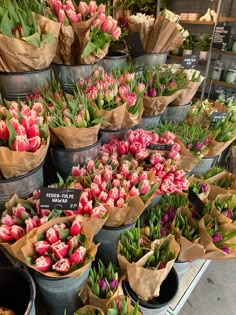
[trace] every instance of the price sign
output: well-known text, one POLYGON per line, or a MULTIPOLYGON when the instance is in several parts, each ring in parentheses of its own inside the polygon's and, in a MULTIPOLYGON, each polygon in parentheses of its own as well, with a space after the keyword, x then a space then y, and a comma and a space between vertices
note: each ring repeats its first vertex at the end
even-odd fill
POLYGON ((202 201, 197 195, 191 188, 189 188, 188 195, 188 199, 191 204, 195 207, 197 212, 198 212, 200 217, 202 216, 204 209, 204 203, 202 201))
POLYGON ((228 42, 231 29, 231 26, 217 26, 215 30, 214 36, 213 39, 213 48, 221 49, 225 49, 224 50, 227 48, 227 44, 228 42))
POLYGON ((195 55, 184 55, 183 58, 181 65, 181 68, 187 69, 191 69, 195 68, 197 61, 197 56, 195 55))
POLYGON ((129 52, 132 59, 133 58, 138 57, 144 55, 145 53, 142 43, 139 33, 140 32, 130 32, 126 37, 126 43, 129 48, 129 52))
POLYGON ((70 210, 74 211, 78 209, 79 202, 81 193, 81 191, 77 189, 72 189, 50 188, 46 188, 44 187, 40 189, 40 207, 41 209, 58 210, 70 210))
POLYGON ((148 149, 153 150, 157 150, 170 151, 173 145, 171 144, 151 144, 147 146, 148 149))
POLYGON ((210 128, 211 127, 213 127, 216 123, 219 120, 223 120, 227 117, 227 113, 225 112, 213 112, 211 116, 210 128))

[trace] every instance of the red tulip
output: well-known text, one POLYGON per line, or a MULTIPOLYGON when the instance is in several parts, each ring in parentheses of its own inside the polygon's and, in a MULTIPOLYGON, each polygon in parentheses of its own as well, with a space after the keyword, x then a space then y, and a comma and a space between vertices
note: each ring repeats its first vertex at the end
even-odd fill
POLYGON ((16 151, 28 151, 29 149, 29 142, 26 136, 16 136, 16 138, 14 142, 13 143, 13 150, 16 151))
POLYGON ((56 242, 60 239, 59 234, 59 233, 54 227, 50 227, 52 228, 48 228, 50 229, 46 231, 46 240, 51 244, 55 243, 56 242))
POLYGON ((11 233, 11 227, 7 225, 4 225, 0 226, 0 239, 5 242, 9 242, 13 240, 13 237, 11 233))
POLYGON ((80 217, 76 217, 74 221, 73 221, 71 226, 70 229, 70 235, 75 236, 76 236, 81 233, 82 229, 83 218, 82 220, 80 217))
POLYGON ((38 136, 33 137, 28 139, 29 146, 28 151, 33 152, 37 151, 40 148, 41 144, 41 138, 38 136))
POLYGON ((71 266, 71 263, 69 259, 67 258, 62 258, 52 266, 52 269, 59 273, 65 274, 66 273, 70 270, 71 266))
POLYGON ((41 272, 44 272, 49 270, 52 264, 52 261, 50 257, 48 256, 42 256, 38 257, 35 261, 35 265, 34 265, 37 270, 41 272))
POLYGON ((42 241, 39 241, 34 244, 36 252, 40 255, 44 255, 49 249, 50 248, 50 244, 46 241, 44 240, 40 240, 42 241))
POLYGON ((17 240, 21 238, 24 234, 24 229, 21 227, 16 225, 12 225, 11 228, 11 234, 13 238, 13 239, 17 240))
POLYGON ((0 123, 0 140, 5 140, 9 138, 9 133, 7 125, 5 121, 3 120, 1 120, 0 123))
POLYGON ((26 228, 26 232, 28 233, 33 229, 38 226, 36 222, 32 218, 28 218, 30 219, 25 220, 26 228))
POLYGON ((39 125, 34 124, 36 125, 32 125, 28 130, 27 134, 29 138, 34 138, 32 137, 40 136, 40 130, 38 126, 39 125))
POLYGON ((4 226, 5 225, 11 226, 15 223, 13 217, 11 215, 7 214, 5 215, 1 218, 1 222, 4 226))
POLYGON ((81 13, 82 17, 83 16, 87 13, 89 12, 89 8, 86 2, 81 1, 78 6, 78 12, 81 13))
POLYGON ((56 242, 51 245, 51 248, 55 258, 59 260, 62 258, 66 257, 66 256, 68 252, 68 245, 64 242, 63 242, 60 240, 56 242))
POLYGON ((90 1, 89 5, 88 6, 90 15, 92 16, 97 12, 98 8, 96 2, 97 1, 90 1))
POLYGON ((79 264, 83 262, 85 260, 86 256, 86 248, 82 246, 78 247, 80 248, 75 249, 73 253, 71 254, 69 258, 71 262, 72 263, 79 264))

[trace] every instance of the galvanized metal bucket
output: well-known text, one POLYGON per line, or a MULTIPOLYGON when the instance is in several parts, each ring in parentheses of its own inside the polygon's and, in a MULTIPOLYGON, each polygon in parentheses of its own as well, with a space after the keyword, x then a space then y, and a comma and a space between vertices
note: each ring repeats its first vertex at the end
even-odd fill
POLYGON ((16 193, 19 197, 24 198, 26 198, 30 196, 30 195, 33 191, 38 189, 43 186, 44 182, 43 173, 43 168, 44 162, 43 162, 36 168, 30 172, 24 175, 18 177, 7 179, 0 180, 0 215, 2 209, 3 211, 5 207, 5 203, 16 193))
POLYGON ((127 281, 123 281, 122 285, 124 293, 130 297, 133 303, 139 302, 139 308, 140 312, 144 315, 154 315, 158 314, 161 315, 165 315, 168 309, 170 304, 175 297, 178 291, 179 287, 179 281, 178 276, 174 268, 172 268, 166 278, 162 283, 160 287, 160 293, 158 297, 151 299, 153 300, 146 301, 138 297, 132 289, 127 281))
POLYGON ((66 93, 73 93, 75 83, 81 79, 85 79, 92 75, 93 71, 97 69, 98 65, 98 63, 94 63, 96 64, 86 65, 72 65, 56 64, 52 64, 52 69, 57 79, 60 80, 66 93))
POLYGON ((197 177, 199 177, 207 172, 212 166, 216 165, 218 158, 219 157, 211 157, 207 158, 202 158, 189 174, 189 175, 193 175, 197 177))
POLYGON ((173 106, 169 105, 167 106, 165 111, 161 116, 161 121, 165 122, 166 121, 178 122, 182 122, 186 119, 189 107, 191 106, 191 103, 189 103, 189 104, 177 106, 173 106))
POLYGON ((36 290, 34 282, 32 278, 29 273, 25 270, 21 268, 9 267, 1 267, 0 270, 0 305, 4 307, 8 308, 14 311, 18 315, 36 315, 35 308, 35 304, 36 290))
POLYGON ((138 57, 134 58, 133 61, 135 64, 142 65, 151 66, 158 65, 162 65, 166 63, 168 52, 164 53, 148 53, 138 57))
POLYGON ((32 274, 35 280, 38 285, 47 309, 47 315, 64 315, 65 309, 67 315, 73 315, 75 311, 83 305, 83 304, 78 295, 78 294, 82 287, 86 282, 88 278, 90 267, 89 263, 88 267, 82 275, 78 277, 62 277, 54 278, 45 276, 35 271, 32 274))
POLYGON ((117 51, 113 51, 115 52, 111 52, 102 59, 99 63, 105 70, 106 71, 108 72, 115 68, 119 68, 126 65, 128 61, 129 55, 129 54, 117 51))
POLYGON ((140 128, 145 129, 149 128, 153 128, 157 126, 158 125, 160 121, 161 115, 158 115, 154 116, 142 116, 142 123, 140 124, 140 128))
POLYGON ((98 246, 98 251, 96 257, 100 259, 106 265, 107 265, 111 262, 116 265, 118 265, 117 254, 117 249, 119 240, 122 233, 133 228, 136 223, 137 222, 133 222, 133 223, 118 227, 109 227, 103 226, 103 227, 94 237, 93 241, 96 243, 101 243, 99 247, 98 246))
POLYGON ((100 130, 102 137, 102 144, 108 143, 113 139, 117 139, 122 140, 126 137, 127 133, 131 128, 125 128, 121 129, 113 130, 106 129, 102 129, 100 130))
POLYGON ((24 99, 28 96, 33 92, 35 88, 39 88, 46 84, 51 78, 51 66, 43 69, 21 72, 0 72, 0 92, 3 98, 4 99, 11 100, 24 99))
POLYGON ((70 175, 71 175, 71 171, 73 166, 75 166, 79 164, 82 165, 86 163, 89 159, 93 159, 97 156, 101 149, 101 135, 100 135, 98 140, 95 144, 82 148, 78 149, 50 148, 52 157, 53 164, 56 169, 62 176, 66 177, 70 175))
POLYGON ((182 280, 184 276, 187 272, 191 266, 191 263, 187 262, 185 262, 175 261, 174 266, 175 269, 178 275, 180 281, 182 280))

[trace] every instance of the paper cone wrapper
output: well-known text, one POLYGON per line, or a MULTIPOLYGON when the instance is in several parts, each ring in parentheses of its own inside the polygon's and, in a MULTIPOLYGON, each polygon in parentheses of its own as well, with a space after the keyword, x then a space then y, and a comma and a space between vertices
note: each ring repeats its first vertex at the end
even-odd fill
POLYGON ((198 164, 199 160, 198 158, 189 152, 189 151, 179 137, 176 136, 175 142, 179 144, 181 149, 180 150, 181 159, 178 164, 178 168, 181 169, 182 169, 186 172, 189 172, 198 164))
POLYGON ((205 117, 201 116, 202 115, 191 116, 190 111, 188 111, 187 119, 187 123, 190 124, 194 123, 198 125, 200 125, 204 127, 208 128, 209 124, 209 120, 205 117))
POLYGON ((128 28, 130 32, 139 32, 139 24, 133 23, 129 21, 128 24, 128 28))
POLYGON ((58 38, 61 24, 48 19, 40 15, 36 15, 36 22, 40 27, 43 34, 51 33, 55 36, 56 40, 55 44, 47 43, 41 43, 41 47, 38 48, 22 40, 15 38, 13 38, 0 34, 0 71, 5 72, 20 72, 46 68, 50 65, 55 55, 57 48, 58 38))
POLYGON ((161 16, 159 16, 153 26, 149 40, 146 49, 148 53, 158 53, 167 52, 181 46, 183 42, 183 38, 176 26, 176 24, 171 22, 165 18, 161 16))
POLYGON ((210 192, 208 198, 210 200, 214 200, 219 196, 217 195, 224 194, 236 194, 236 190, 229 190, 222 188, 218 186, 212 185, 210 185, 210 192))
POLYGON ((144 108, 143 107, 143 102, 139 113, 135 114, 129 113, 129 112, 126 107, 126 110, 124 116, 124 118, 122 124, 122 128, 130 128, 139 124, 142 118, 144 108))
POLYGON ((203 201, 207 199, 210 192, 210 184, 208 184, 205 180, 201 180, 197 178, 193 177, 195 176, 191 176, 188 178, 190 185, 193 184, 206 184, 207 186, 207 191, 205 192, 203 192, 196 195, 200 198, 199 199, 203 201))
POLYGON ((188 87, 185 89, 181 90, 181 92, 177 98, 173 101, 171 105, 175 105, 177 106, 189 104, 192 100, 194 96, 198 90, 201 84, 202 84, 202 80, 201 82, 190 82, 192 81, 188 82, 188 87))
POLYGON ((104 315, 104 313, 101 308, 90 305, 85 305, 85 306, 77 310, 75 313, 77 313, 81 315, 95 314, 99 314, 104 315))
MULTIPOLYGON (((112 297, 107 304, 106 307, 107 311, 111 306, 112 308, 114 301, 119 300, 121 300, 125 298, 123 291, 122 289, 122 293, 121 293, 118 295, 112 297)), ((134 308, 132 305, 131 300, 128 296, 128 310, 127 314, 133 314, 132 312, 134 308)), ((139 311, 138 310, 137 315, 141 315, 143 314, 139 311)))
POLYGON ((138 262, 127 265, 127 275, 129 283, 134 292, 140 297, 145 300, 149 300, 160 295, 160 287, 162 283, 166 278, 172 267, 177 256, 179 252, 179 245, 176 241, 172 235, 167 236, 169 237, 154 241, 152 244, 153 249, 140 259, 138 262), (169 244, 170 250, 175 254, 175 258, 167 263, 165 268, 158 270, 152 270, 144 268, 145 263, 146 263, 148 258, 154 253, 154 248, 166 240, 167 238, 170 242, 169 244))
POLYGON ((152 116, 158 115, 163 113, 168 105, 174 101, 181 92, 181 90, 179 90, 169 96, 162 96, 152 97, 144 96, 143 101, 144 110, 143 115, 146 116, 152 116))
POLYGON ((49 136, 46 144, 42 144, 38 150, 34 152, 27 152, 13 151, 6 147, 0 147, 0 170, 6 179, 24 175, 35 169, 37 167, 43 162, 46 156, 50 140, 49 136))
POLYGON ((227 191, 230 190, 235 190, 236 192, 236 176, 235 174, 224 171, 212 177, 207 179, 206 181, 211 184, 215 184, 218 181, 224 178, 226 178, 231 181, 231 185, 230 187, 226 189, 227 188, 221 188, 227 191))
MULTIPOLYGON (((223 251, 217 247, 215 245, 212 240, 212 238, 207 231, 207 230, 204 223, 204 218, 202 218, 199 223, 201 230, 201 232, 200 243, 205 247, 206 251, 204 256, 203 259, 212 260, 232 259, 236 259, 236 245, 232 248, 230 248, 230 254, 228 254, 223 251)), ((236 230, 236 225, 234 225, 230 223, 225 223, 227 224, 219 225, 219 231, 223 231, 228 233, 235 232, 236 230)), ((227 240, 227 244, 236 244, 236 237, 235 237, 228 241, 227 240)))
POLYGON ((99 124, 92 127, 86 128, 67 127, 63 126, 55 128, 50 128, 50 133, 54 135, 52 136, 51 137, 51 142, 53 146, 57 146, 63 144, 63 146, 67 149, 77 149, 84 148, 88 146, 92 145, 98 141, 98 133, 100 128, 100 124, 99 124))
POLYGON ((74 65, 79 64, 79 42, 73 29, 71 25, 65 26, 66 25, 61 25, 61 29, 60 31, 58 45, 57 49, 56 54, 53 61, 54 63, 59 64, 74 65))
POLYGON ((93 64, 98 62, 104 58, 108 53, 109 48, 109 44, 107 44, 103 49, 97 52, 98 51, 93 51, 92 53, 87 56, 83 58, 81 56, 81 60, 80 63, 83 64, 93 64))
MULTIPOLYGON (((193 242, 189 241, 187 238, 181 235, 179 230, 175 226, 176 219, 175 218, 172 224, 171 223, 171 227, 172 233, 173 231, 176 236, 176 240, 177 239, 180 245, 180 252, 178 256, 178 261, 185 262, 191 262, 197 259, 202 259, 203 255, 204 257, 205 250, 204 246, 200 244, 200 237, 195 239, 193 242)), ((176 211, 176 215, 180 213, 182 214, 186 214, 188 221, 189 225, 192 226, 197 222, 193 219, 190 210, 187 208, 180 208, 176 211)))
POLYGON ((236 139, 236 133, 234 133, 229 141, 225 142, 218 142, 215 140, 212 141, 209 146, 209 150, 206 156, 204 157, 215 157, 221 154, 226 148, 230 146, 232 142, 236 139))
MULTIPOLYGON (((65 223, 73 222, 78 215, 67 217, 58 217, 53 219, 41 226, 29 233, 28 238, 26 243, 21 250, 25 258, 26 257, 33 257, 35 254, 35 250, 34 245, 38 240, 37 234, 45 234, 47 230, 55 224, 64 222, 65 223)), ((99 244, 95 245, 92 241, 93 236, 100 230, 100 220, 94 221, 94 218, 84 217, 79 215, 83 221, 82 229, 81 233, 85 235, 87 239, 86 247, 87 251, 93 259, 96 255, 99 244)), ((77 277, 83 274, 86 269, 90 267, 91 259, 85 265, 78 269, 72 272, 65 275, 61 275, 57 273, 52 271, 44 272, 40 272, 31 264, 27 263, 27 266, 42 274, 46 276, 55 278, 58 277, 77 277)))
MULTIPOLYGON (((220 225, 225 224, 229 224, 231 223, 236 226, 236 221, 233 222, 233 220, 225 216, 224 214, 217 210, 217 209, 214 204, 210 213, 210 216, 217 219, 217 223, 218 221, 220 225)), ((221 202, 225 202, 229 196, 229 194, 225 193, 227 194, 220 194, 215 198, 221 202)), ((228 206, 228 208, 233 208, 235 205, 236 207, 236 194, 233 194, 232 200, 228 206)))

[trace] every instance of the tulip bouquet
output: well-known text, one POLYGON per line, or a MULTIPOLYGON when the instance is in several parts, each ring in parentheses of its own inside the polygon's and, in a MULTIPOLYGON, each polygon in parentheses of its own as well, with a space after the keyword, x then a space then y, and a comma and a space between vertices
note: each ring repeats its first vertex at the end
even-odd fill
POLYGON ((47 13, 58 20, 62 25, 60 34, 58 54, 55 59, 56 63, 76 64, 80 63, 85 64, 91 64, 96 62, 103 58, 107 54, 110 42, 119 38, 121 31, 119 27, 117 27, 117 21, 112 18, 113 17, 105 15, 105 5, 102 4, 97 6, 96 1, 90 1, 88 5, 86 2, 81 1, 78 6, 74 2, 69 0, 65 1, 59 0, 47 0, 47 1, 49 7, 47 13))
POLYGON ((219 224, 230 223, 235 223, 236 219, 236 199, 235 195, 229 194, 221 194, 223 195, 218 195, 217 199, 214 201, 212 209, 210 213, 212 217, 216 218, 219 223, 219 224))
POLYGON ((92 76, 85 80, 78 81, 78 88, 83 91, 96 109, 96 113, 99 115, 104 115, 104 120, 110 125, 102 124, 102 128, 111 129, 115 129, 128 128, 138 124, 140 122, 143 110, 142 103, 142 99, 145 87, 143 83, 139 82, 139 79, 135 73, 126 73, 119 76, 121 77, 115 77, 111 74, 106 73, 103 68, 100 67, 93 72, 92 76))
POLYGON ((138 309, 138 303, 135 303, 133 307, 131 304, 131 300, 127 296, 123 296, 119 295, 120 296, 115 296, 112 300, 107 303, 107 315, 141 315, 141 314, 138 309))
POLYGON ((199 198, 203 201, 208 197, 210 190, 210 186, 207 182, 203 181, 202 181, 198 179, 193 176, 192 176, 188 178, 189 182, 189 189, 191 189, 198 197, 199 198))
POLYGON ((175 218, 171 225, 171 230, 174 234, 180 245, 180 252, 178 256, 178 261, 186 262, 186 261, 190 262, 196 259, 201 259, 205 252, 204 246, 200 244, 200 231, 199 222, 192 217, 192 213, 190 211, 187 207, 182 207, 177 210, 175 218))
POLYGON ((154 115, 158 115, 163 113, 167 105, 174 101, 181 92, 181 89, 186 88, 187 84, 186 75, 181 71, 173 72, 171 68, 163 69, 160 67, 154 67, 154 66, 145 69, 143 73, 143 77, 142 79, 146 86, 146 91, 144 95, 144 102, 143 100, 144 108, 144 115, 147 116, 154 115))
POLYGON ((49 143, 49 134, 45 110, 43 104, 38 102, 17 102, 13 101, 11 102, 7 102, 3 105, 0 105, 0 170, 4 178, 10 178, 22 175, 27 173, 42 163, 46 155, 49 143))
POLYGON ((74 315, 104 315, 103 311, 100 308, 89 305, 86 305, 84 306, 76 311, 75 313, 74 311, 74 315))
POLYGON ((225 169, 221 167, 217 166, 214 166, 210 168, 206 173, 202 175, 201 179, 205 179, 206 180, 211 178, 225 171, 225 169))
POLYGON ((30 233, 27 240, 27 243, 23 246, 22 251, 28 266, 45 275, 50 277, 67 276, 71 277, 81 275, 90 265, 96 254, 97 248, 92 242, 93 232, 94 232, 92 222, 88 219, 78 215, 65 218, 56 218, 38 228, 30 233))
POLYGON ((205 248, 205 253, 204 258, 212 260, 217 259, 222 259, 235 258, 236 252, 236 228, 232 223, 220 224, 217 218, 213 218, 210 216, 206 216, 200 221, 201 233, 201 237, 200 242, 205 248))
POLYGON ((0 64, 0 71, 12 72, 25 71, 44 68, 50 65, 55 55, 57 46, 57 41, 60 26, 52 21, 34 15, 23 1, 19 3, 8 0, 2 0, 0 7, 0 26, 1 24, 0 39, 1 43, 0 48, 1 59, 0 64), (46 57, 41 58, 42 55, 46 57))
POLYGON ((111 262, 106 269, 103 263, 99 259, 97 267, 92 267, 90 270, 88 282, 86 286, 82 290, 80 293, 80 296, 85 304, 94 305, 92 306, 100 307, 106 313, 106 306, 111 297, 117 295, 118 291, 118 286, 119 282, 118 278, 118 274, 111 262))
POLYGON ((169 236, 160 240, 156 240, 151 243, 151 250, 148 251, 147 254, 137 261, 127 265, 127 275, 130 286, 136 294, 140 297, 145 300, 149 300, 160 295, 160 286, 167 276, 171 269, 175 260, 179 253, 180 248, 178 244, 175 240, 173 235, 169 235, 169 236))
POLYGON ((75 149, 85 147, 94 144, 98 139, 98 134, 100 127, 100 123, 102 119, 102 116, 96 115, 94 109, 89 102, 87 97, 78 91, 73 97, 69 95, 65 96, 61 93, 61 88, 58 82, 54 81, 55 82, 49 82, 49 84, 43 88, 41 94, 43 99, 46 104, 46 108, 48 115, 48 119, 51 135, 51 141, 54 146, 62 146, 68 149, 75 149))

